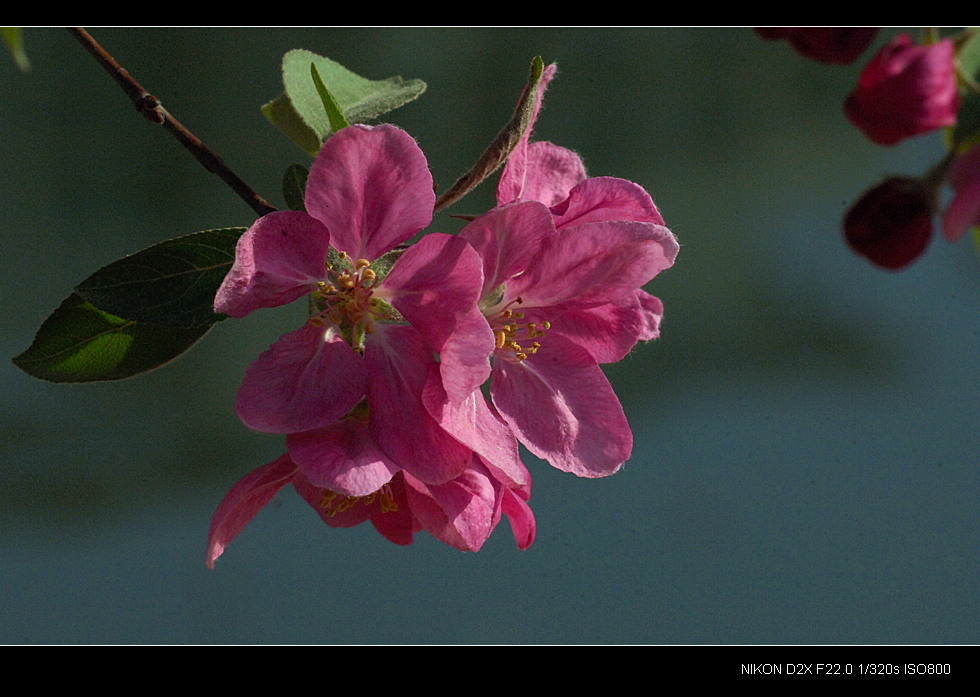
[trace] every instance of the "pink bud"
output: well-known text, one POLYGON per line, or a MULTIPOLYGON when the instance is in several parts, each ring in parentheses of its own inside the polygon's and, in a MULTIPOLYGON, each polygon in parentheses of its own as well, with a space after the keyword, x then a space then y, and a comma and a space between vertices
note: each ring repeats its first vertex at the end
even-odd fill
POLYGON ((958 97, 954 63, 954 45, 948 38, 932 45, 913 45, 908 35, 898 35, 870 61, 860 75, 856 89, 846 99, 844 110, 847 117, 873 141, 882 145, 892 145, 903 139, 943 127, 954 125, 957 119, 958 97))

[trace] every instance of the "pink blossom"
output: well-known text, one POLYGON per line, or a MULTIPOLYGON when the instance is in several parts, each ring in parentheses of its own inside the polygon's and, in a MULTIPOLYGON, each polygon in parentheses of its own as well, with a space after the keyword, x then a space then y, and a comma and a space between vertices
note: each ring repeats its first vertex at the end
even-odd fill
POLYGON ((529 451, 560 469, 587 477, 605 476, 618 470, 632 452, 632 434, 620 404, 598 363, 620 359, 638 340, 653 333, 652 307, 642 305, 639 288, 673 263, 678 244, 668 229, 653 222, 589 220, 557 229, 554 222, 563 218, 538 201, 520 201, 499 207, 470 223, 459 233, 483 256, 484 278, 481 305, 496 338, 489 392, 495 408, 529 451))
POLYGON ((438 485, 428 485, 401 471, 375 491, 365 496, 346 496, 314 484, 287 454, 245 475, 226 495, 213 516, 207 545, 206 564, 211 569, 229 544, 282 488, 290 483, 330 527, 352 527, 369 520, 384 537, 397 544, 410 545, 416 532, 425 530, 444 543, 464 551, 478 551, 504 514, 509 519, 518 547, 523 550, 532 545, 535 534, 535 521, 528 504, 530 488, 511 488, 496 480, 478 457, 474 457, 463 472, 452 480, 438 485))
POLYGON ((423 387, 435 363, 450 398, 462 399, 486 380, 493 337, 476 305, 482 283, 481 260, 463 239, 431 232, 403 251, 387 272, 390 253, 430 223, 434 204, 432 181, 424 156, 410 135, 392 126, 351 125, 326 140, 308 175, 304 212, 280 211, 262 217, 239 239, 235 262, 216 295, 215 310, 236 317, 308 297, 312 315, 302 327, 284 335, 248 367, 235 406, 244 424, 258 431, 289 434, 314 433, 323 438, 322 451, 344 447, 357 456, 336 459, 332 468, 311 461, 308 448, 295 460, 302 468, 316 468, 319 485, 358 496, 390 479, 399 468, 432 485, 456 478, 467 468, 472 452, 438 427, 421 402, 423 387), (353 431, 369 433, 385 458, 360 449, 353 431), (346 417, 365 399, 367 420, 346 417))
POLYGON ((957 123, 958 95, 954 63, 955 47, 949 38, 930 45, 914 45, 908 35, 900 34, 881 49, 862 71, 856 89, 847 97, 844 107, 847 117, 873 141, 883 145, 892 145, 904 139, 957 123))
MULTIPOLYGON (((621 360, 639 341, 657 337, 664 307, 640 287, 672 264, 679 247, 646 190, 630 181, 608 177, 589 178, 577 154, 548 142, 530 142, 530 127, 506 164, 497 186, 498 207, 470 223, 460 233, 483 258, 483 282, 480 305, 496 338, 490 387, 493 414, 499 414, 530 451, 559 469, 587 477, 603 477, 618 470, 632 452, 632 434, 620 404, 599 364, 621 360)), ((552 64, 544 72, 534 114, 536 118, 545 88, 556 71, 552 64)), ((460 431, 442 412, 441 424, 453 433, 460 431)))
POLYGON ((880 29, 875 27, 755 27, 756 34, 767 40, 786 39, 797 52, 806 57, 822 63, 835 64, 851 64, 867 49, 880 29))
POLYGON ((944 237, 951 242, 959 241, 970 227, 980 225, 980 146, 975 146, 956 158, 950 169, 947 180, 953 191, 953 197, 943 214, 942 227, 944 237))

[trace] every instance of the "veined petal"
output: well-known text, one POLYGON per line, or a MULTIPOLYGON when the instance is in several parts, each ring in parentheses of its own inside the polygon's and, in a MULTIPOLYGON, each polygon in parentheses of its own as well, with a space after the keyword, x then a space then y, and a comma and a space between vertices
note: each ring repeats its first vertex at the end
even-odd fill
POLYGON ((659 273, 672 265, 678 250, 678 243, 672 233, 665 227, 651 223, 618 221, 589 223, 565 229, 543 240, 537 261, 526 272, 508 283, 508 296, 522 296, 525 307, 555 307, 571 302, 577 307, 615 302, 633 293, 659 273))
POLYGON ((376 442, 387 455, 407 472, 426 483, 438 484, 457 477, 467 466, 472 456, 471 450, 445 432, 429 414, 422 402, 422 392, 435 358, 416 329, 406 325, 378 325, 367 344, 364 357, 369 373, 367 396, 370 413, 370 430, 376 442))
POLYGON ((525 500, 513 490, 505 489, 503 493, 502 508, 503 513, 508 517, 519 550, 525 550, 529 548, 534 540, 536 532, 536 523, 532 510, 525 500))
POLYGON ((424 155, 413 138, 402 130, 390 125, 369 126, 353 124, 332 135, 323 145, 309 172, 305 196, 306 210, 330 231, 332 246, 356 258, 373 260, 408 239, 431 222, 435 199, 432 178, 424 155))
POLYGON ((257 431, 275 433, 289 433, 309 430, 329 424, 350 411, 365 393, 367 371, 363 361, 332 327, 322 326, 309 322, 301 328, 283 335, 248 367, 236 401, 236 411, 245 425, 257 431))
POLYGON ((389 481, 401 469, 377 447, 369 433, 367 420, 355 416, 341 419, 333 424, 316 430, 288 434, 286 442, 291 458, 306 478, 315 486, 353 497, 366 496, 378 490, 389 481))
POLYGON ((652 223, 663 226, 664 221, 652 199, 643 187, 627 180, 611 177, 595 177, 586 179, 570 190, 567 199, 554 209, 556 228, 561 229, 590 222, 631 221, 652 223))
POLYGON ((641 289, 636 294, 642 309, 643 325, 639 338, 646 341, 652 340, 659 337, 660 329, 660 324, 663 318, 664 312, 664 307, 662 301, 658 298, 641 289))
POLYGON ((267 503, 277 494, 280 489, 291 482, 296 475, 297 469, 286 454, 276 460, 254 470, 238 481, 226 495, 214 513, 209 532, 206 560, 207 567, 213 570, 215 561, 232 541, 267 503))
POLYGON ((651 317, 644 309, 637 295, 632 294, 617 302, 579 309, 570 309, 554 319, 548 332, 548 338, 557 335, 561 335, 588 350, 598 363, 612 363, 621 360, 633 349, 639 339, 648 337, 650 330, 649 321, 651 317))
POLYGON ((542 203, 535 201, 526 201, 497 207, 471 222, 460 231, 459 236, 470 244, 482 259, 483 283, 480 298, 486 298, 500 284, 523 271, 539 249, 544 239, 556 233, 552 214, 542 203))
POLYGON ((423 401, 429 412, 441 427, 480 456, 484 463, 496 478, 508 486, 522 489, 530 486, 530 476, 520 459, 517 440, 507 425, 493 410, 480 390, 473 391, 463 401, 449 400, 443 385, 439 368, 432 366, 423 394, 423 401))
MULTIPOLYGON (((429 233, 408 248, 397 261, 376 294, 392 303, 405 318, 416 328, 435 351, 441 351, 444 343, 455 332, 457 319, 477 307, 482 283, 482 262, 476 251, 461 237, 440 233, 429 233)), ((489 340, 492 349, 492 336, 489 340)))
POLYGON ((276 211, 260 218, 242 236, 237 243, 235 262, 216 293, 214 307, 217 312, 240 318, 257 309, 284 305, 309 293, 324 276, 324 266, 330 241, 327 229, 317 221, 305 213, 296 211, 276 211))
POLYGON ((515 200, 529 200, 538 201, 549 207, 556 205, 565 200, 574 186, 586 178, 586 171, 581 159, 574 151, 543 141, 528 143, 524 167, 524 180, 522 184, 518 179, 518 170, 519 162, 512 157, 508 161, 498 185, 497 198, 499 204, 505 204, 515 200))
POLYGON ((496 509, 496 492, 490 476, 473 465, 450 481, 436 485, 428 485, 406 474, 405 479, 407 497, 414 516, 425 530, 441 541, 463 551, 478 551, 492 531, 496 509))
POLYGON ((591 478, 606 476, 618 471, 632 451, 632 434, 618 399, 598 365, 585 349, 567 342, 561 336, 549 336, 537 353, 520 362, 495 360, 490 389, 494 405, 529 451, 561 470, 591 478))

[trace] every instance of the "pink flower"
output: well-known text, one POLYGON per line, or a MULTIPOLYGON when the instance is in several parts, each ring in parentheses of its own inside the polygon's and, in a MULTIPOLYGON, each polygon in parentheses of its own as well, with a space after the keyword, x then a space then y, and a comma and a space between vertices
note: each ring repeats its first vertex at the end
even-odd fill
POLYGON ((504 514, 509 518, 518 548, 525 550, 532 544, 535 534, 535 521, 528 504, 529 488, 511 488, 498 482, 476 456, 454 480, 436 485, 428 485, 401 471, 378 490, 366 496, 345 496, 313 484, 286 454, 251 472, 234 485, 220 504, 213 517, 207 547, 206 564, 210 569, 231 542, 255 516, 286 485, 291 484, 330 527, 351 527, 369 520, 384 537, 397 544, 410 545, 416 532, 425 530, 444 543, 463 551, 478 551, 504 514))
POLYGON ((606 476, 618 470, 632 452, 632 435, 620 404, 598 363, 620 359, 638 339, 651 333, 647 307, 643 306, 637 289, 672 264, 678 245, 667 227, 647 222, 597 220, 555 229, 555 215, 541 202, 523 201, 498 207, 465 227, 460 233, 482 256, 485 268, 481 306, 496 336, 489 390, 494 407, 532 453, 562 470, 586 477, 606 476))
POLYGON ((306 212, 279 211, 260 218, 239 240, 234 264, 216 295, 215 310, 236 317, 308 297, 312 315, 302 328, 285 334, 248 367, 235 405, 244 424, 258 431, 292 434, 315 432, 325 439, 324 452, 343 443, 358 454, 325 468, 300 455, 296 460, 301 467, 316 467, 320 485, 355 496, 375 490, 400 468, 431 485, 457 478, 469 465, 472 451, 443 431, 422 405, 422 391, 431 369, 437 369, 450 398, 463 399, 487 379, 493 337, 476 305, 482 283, 481 260, 463 239, 431 232, 403 251, 391 267, 394 250, 430 223, 434 204, 432 181, 424 156, 410 135, 392 126, 351 125, 327 139, 310 170, 305 196, 306 212), (361 450, 352 430, 368 433, 385 457, 361 450), (343 421, 366 398, 366 427, 360 418, 343 421))
POLYGON ((955 48, 951 40, 946 39, 930 45, 913 45, 908 35, 902 34, 897 36, 872 59, 861 73, 856 89, 846 99, 844 109, 847 117, 873 141, 883 145, 892 145, 904 139, 957 123, 958 97, 954 61, 955 48))
MULTIPOLYGON (((607 177, 588 178, 576 153, 545 142, 530 142, 530 128, 506 164, 497 187, 498 207, 467 225, 460 233, 483 258, 483 282, 480 305, 496 336, 490 390, 493 407, 530 451, 559 469, 587 477, 602 477, 617 471, 632 452, 632 434, 620 404, 599 364, 621 360, 638 341, 658 337, 662 303, 640 287, 672 264, 679 247, 646 191, 630 181, 607 177)), ((453 417, 429 407, 447 430, 458 434, 453 417)), ((553 64, 545 70, 534 115, 536 119, 544 89, 556 70, 553 64)))
POLYGON ((942 227, 944 237, 951 242, 959 241, 969 228, 980 224, 980 147, 975 146, 957 158, 950 169, 947 180, 953 190, 953 197, 943 214, 942 227))
POLYGON ((822 63, 835 64, 851 64, 867 49, 880 29, 875 27, 755 27, 756 34, 767 40, 786 39, 797 52, 804 56, 822 63))
POLYGON ((842 224, 846 241, 853 250, 883 268, 894 270, 905 267, 922 254, 932 237, 933 219, 937 209, 935 189, 923 180, 906 177, 890 177, 866 192, 848 211, 842 224))

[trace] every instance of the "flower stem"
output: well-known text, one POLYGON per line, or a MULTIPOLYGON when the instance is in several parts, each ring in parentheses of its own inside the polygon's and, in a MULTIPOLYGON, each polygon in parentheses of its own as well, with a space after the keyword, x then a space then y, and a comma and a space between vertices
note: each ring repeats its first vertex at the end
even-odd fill
POLYGON ((110 76, 114 79, 133 102, 140 114, 155 124, 161 125, 171 133, 206 169, 219 177, 227 184, 260 216, 270 213, 276 209, 268 203, 246 184, 233 172, 195 136, 170 114, 153 95, 149 93, 99 45, 87 31, 79 27, 70 27, 69 31, 103 67, 110 76))

